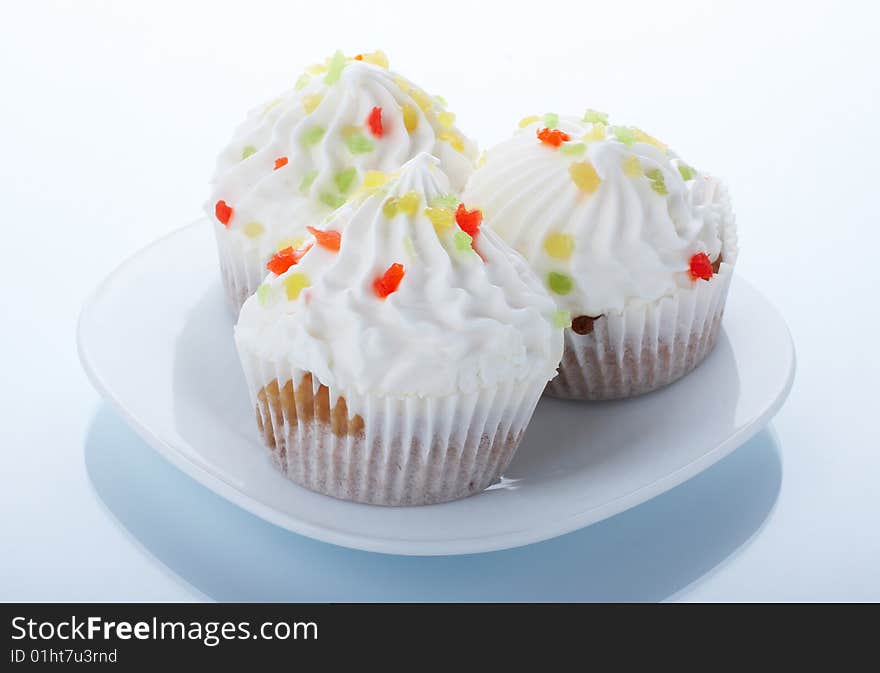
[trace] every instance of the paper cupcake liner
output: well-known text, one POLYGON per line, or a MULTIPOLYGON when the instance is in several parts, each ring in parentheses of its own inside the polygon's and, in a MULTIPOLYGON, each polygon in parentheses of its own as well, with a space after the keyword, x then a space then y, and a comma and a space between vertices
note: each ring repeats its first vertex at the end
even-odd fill
POLYGON ((558 375, 547 386, 545 393, 550 396, 569 399, 606 400, 630 397, 650 392, 672 383, 694 369, 715 346, 733 270, 731 265, 723 263, 718 272, 708 281, 698 281, 692 289, 679 291, 674 295, 652 303, 628 307, 621 313, 598 318, 593 324, 593 331, 585 335, 578 334, 569 328, 564 332, 565 344, 558 375))
POLYGON ((345 500, 380 505, 424 505, 459 499, 479 492, 498 480, 514 455, 546 382, 506 384, 471 394, 452 395, 440 398, 394 397, 341 394, 320 383, 311 373, 244 356, 242 358, 256 412, 257 424, 273 463, 287 478, 311 490, 345 500))
POLYGON ((215 235, 220 266, 221 278, 230 310, 237 316, 246 299, 254 293, 262 282, 267 273, 256 250, 242 250, 240 246, 236 245, 228 231, 218 222, 214 222, 215 235))

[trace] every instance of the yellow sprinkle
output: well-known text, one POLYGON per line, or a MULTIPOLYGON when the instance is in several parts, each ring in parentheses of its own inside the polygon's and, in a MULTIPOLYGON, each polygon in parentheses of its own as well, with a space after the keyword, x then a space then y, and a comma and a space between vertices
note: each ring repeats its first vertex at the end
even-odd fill
POLYGON ((464 142, 459 136, 445 129, 438 134, 438 139, 449 143, 457 152, 464 152, 464 142))
POLYGON ((554 232, 547 235, 544 241, 544 248, 548 255, 554 258, 562 260, 566 260, 570 258, 573 252, 575 244, 574 238, 570 235, 557 232, 554 232))
POLYGON ((421 90, 413 87, 409 93, 419 107, 425 112, 430 111, 433 107, 433 101, 430 96, 421 90))
POLYGON ((377 188, 387 183, 389 176, 384 172, 376 170, 367 170, 364 174, 361 189, 364 190, 369 190, 377 188))
POLYGON ((412 86, 409 81, 399 76, 394 76, 393 81, 398 88, 405 93, 409 93, 412 88, 412 86))
POLYGON ((252 221, 245 224, 243 228, 243 232, 247 237, 251 238, 255 238, 259 236, 265 232, 265 227, 258 222, 252 221))
POLYGON ((321 93, 317 93, 313 94, 310 94, 303 97, 303 106, 307 114, 311 113, 315 110, 322 100, 323 96, 321 93))
POLYGON ((322 74, 327 72, 328 66, 324 64, 314 64, 306 67, 306 72, 311 75, 317 75, 322 74))
POLYGON ((403 118, 405 127, 408 132, 411 133, 417 129, 419 121, 419 114, 416 108, 409 103, 405 103, 402 107, 403 118))
POLYGON ((340 132, 342 136, 347 138, 357 134, 361 134, 363 132, 363 128, 358 125, 347 125, 342 128, 340 132))
POLYGON ((485 150, 483 150, 480 155, 480 156, 478 160, 478 167, 482 167, 485 166, 487 159, 487 154, 485 150))
POLYGON ((305 239, 302 237, 294 237, 290 238, 286 238, 279 241, 276 247, 276 250, 279 251, 289 248, 297 249, 301 248, 304 243, 305 239))
POLYGON ((371 53, 363 55, 363 61, 386 69, 389 69, 389 62, 387 56, 380 49, 371 53))
POLYGON ((637 142, 641 142, 653 145, 659 149, 665 151, 668 146, 654 137, 637 128, 633 128, 633 134, 637 142))
POLYGON ((605 125, 597 122, 592 125, 591 130, 581 138, 586 142, 594 142, 603 140, 606 138, 605 125))
POLYGON ((623 163, 623 169, 625 174, 630 177, 637 177, 643 174, 641 164, 638 158, 634 156, 628 156, 623 163))
POLYGON ((265 114, 283 102, 283 98, 277 98, 272 101, 266 104, 263 109, 263 114, 265 114))
POLYGON ((438 113, 438 120, 440 124, 447 127, 452 126, 454 122, 456 117, 454 113, 445 110, 438 113))
POLYGON ((288 299, 293 300, 297 299, 303 289, 310 286, 310 281, 307 275, 299 272, 295 272, 285 277, 283 281, 288 299))
POLYGON ((527 116, 521 119, 518 124, 519 128, 524 128, 540 120, 540 117, 537 115, 530 115, 532 116, 527 116))
POLYGON ((414 191, 409 191, 400 198, 397 205, 397 212, 408 215, 412 215, 416 213, 419 207, 420 198, 418 193, 414 191))
POLYGON ((592 164, 588 162, 575 162, 570 165, 569 171, 572 179, 579 189, 587 193, 594 193, 602 181, 592 164))
POLYGON ((384 203, 382 207, 383 213, 388 219, 394 218, 398 211, 398 207, 399 199, 393 197, 389 197, 384 203))
POLYGON ((430 207, 425 209, 424 213, 432 223, 438 235, 452 228, 455 222, 455 218, 454 213, 451 209, 434 207, 430 207))

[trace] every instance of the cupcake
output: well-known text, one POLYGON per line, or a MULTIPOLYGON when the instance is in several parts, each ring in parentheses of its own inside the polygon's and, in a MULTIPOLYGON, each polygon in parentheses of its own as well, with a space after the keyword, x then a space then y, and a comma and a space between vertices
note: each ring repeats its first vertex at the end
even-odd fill
POLYGON ((407 163, 384 186, 364 189, 317 229, 302 249, 280 252, 269 261, 270 274, 243 306, 235 331, 235 339, 256 411, 257 425, 275 465, 290 479, 306 488, 342 499, 381 505, 420 505, 453 500, 479 492, 499 478, 513 456, 545 385, 555 375, 563 344, 562 328, 569 318, 554 303, 524 261, 483 224, 479 203, 461 204, 435 157, 422 153, 407 163))
POLYGON ((266 274, 266 263, 277 250, 300 247, 306 234, 305 226, 316 225, 340 206, 361 186, 378 183, 385 172, 394 170, 422 151, 437 155, 454 188, 460 192, 473 169, 476 152, 475 145, 453 126, 454 116, 439 97, 432 97, 409 81, 387 69, 387 61, 381 52, 346 59, 339 51, 325 64, 312 66, 297 80, 292 90, 252 111, 218 158, 210 198, 204 207, 216 231, 222 280, 231 306, 236 313, 245 299, 255 291, 266 274))
POLYGON ((573 321, 565 333, 565 348, 558 375, 548 386, 547 393, 555 397, 595 400, 624 398, 652 391, 673 382, 695 368, 714 347, 737 254, 736 229, 727 191, 719 181, 686 164, 662 142, 635 127, 610 125, 605 114, 589 110, 583 118, 548 115, 524 118, 516 135, 488 151, 484 165, 472 176, 462 198, 480 204, 497 233, 526 258, 561 309, 569 311, 573 321))

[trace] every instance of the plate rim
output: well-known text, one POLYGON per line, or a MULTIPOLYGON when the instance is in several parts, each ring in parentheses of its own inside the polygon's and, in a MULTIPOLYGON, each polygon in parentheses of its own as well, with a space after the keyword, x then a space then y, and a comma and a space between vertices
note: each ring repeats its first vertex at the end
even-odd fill
POLYGON ((205 218, 200 217, 165 234, 127 256, 103 278, 87 297, 78 315, 76 329, 77 354, 88 379, 97 391, 141 438, 161 456, 196 482, 259 518, 292 532, 327 543, 368 552, 408 556, 441 556, 478 554, 514 548, 549 540, 586 527, 637 506, 693 478, 729 454, 760 431, 779 410, 787 398, 793 386, 797 365, 797 355, 790 329, 779 310, 761 291, 737 273, 738 282, 746 284, 770 306, 779 318, 788 338, 790 361, 785 383, 772 402, 764 410, 719 444, 685 465, 633 491, 544 525, 498 533, 491 536, 418 541, 384 536, 361 535, 315 525, 280 511, 254 498, 188 457, 172 443, 159 436, 130 412, 99 373, 88 353, 86 321, 101 295, 128 264, 154 247, 204 222, 205 218))

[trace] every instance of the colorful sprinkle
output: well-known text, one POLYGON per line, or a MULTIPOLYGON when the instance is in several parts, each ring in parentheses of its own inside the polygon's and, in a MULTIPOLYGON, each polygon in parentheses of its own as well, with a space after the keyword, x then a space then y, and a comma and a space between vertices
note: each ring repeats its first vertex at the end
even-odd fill
POLYGON ((310 286, 311 283, 309 277, 303 273, 297 272, 291 274, 285 278, 283 282, 288 300, 296 300, 303 289, 310 286))
POLYGON ((620 142, 626 145, 633 145, 636 141, 636 137, 632 128, 621 126, 614 126, 612 130, 616 139, 620 142))
POLYGON ((243 232, 247 237, 251 238, 255 238, 261 235, 265 232, 265 227, 260 223, 255 221, 251 221, 244 225, 243 232))
POLYGON ((437 136, 439 140, 447 142, 458 152, 464 152, 464 142, 458 135, 448 130, 443 130, 437 136))
POLYGON ((453 209, 457 208, 459 201, 457 197, 454 194, 448 193, 435 196, 431 201, 430 206, 436 208, 442 208, 453 209))
POLYGON ((379 138, 383 136, 382 107, 373 107, 367 119, 367 124, 371 132, 375 137, 379 138))
POLYGON ((461 230, 467 233, 474 238, 478 235, 480 225, 483 218, 482 210, 476 209, 468 210, 463 203, 460 203, 455 213, 455 220, 461 230))
POLYGON ((430 96, 423 91, 414 87, 411 87, 409 94, 423 112, 429 112, 433 107, 433 101, 430 96))
POLYGON ((313 94, 309 94, 303 97, 303 106, 306 113, 310 114, 316 109, 323 99, 323 94, 319 93, 315 93, 313 94))
POLYGON ((287 165, 288 163, 288 157, 280 157, 275 159, 274 166, 274 170, 277 170, 287 165))
POLYGON ((417 129, 419 122, 419 114, 417 109, 409 103, 405 103, 402 107, 402 113, 406 130, 411 133, 417 129))
POLYGON ((437 118, 439 122, 443 126, 448 127, 452 126, 455 120, 456 116, 454 113, 444 110, 438 113, 437 118))
POLYGON ((564 329, 571 326, 571 315, 569 311, 565 310, 556 310, 551 317, 552 323, 554 327, 564 329))
POLYGON ((453 237, 456 249, 460 251, 466 251, 473 250, 473 237, 463 230, 458 230, 453 237))
POLYGON ((572 179, 579 189, 589 194, 595 192, 602 181, 593 165, 588 162, 575 162, 569 168, 569 172, 572 179))
POLYGON ((336 209, 345 204, 346 200, 344 197, 327 192, 325 192, 320 194, 319 198, 321 202, 331 208, 336 209))
POLYGON ((364 190, 370 190, 378 188, 387 183, 389 176, 384 172, 376 170, 367 170, 364 175, 361 187, 364 190))
POLYGON ((566 133, 558 129, 552 129, 545 127, 537 131, 537 138, 543 143, 557 148, 564 142, 570 140, 570 136, 566 133))
POLYGON ((560 153, 561 153, 567 156, 576 156, 580 155, 584 153, 586 149, 586 145, 583 143, 567 143, 562 145, 559 149, 560 153))
POLYGON ((483 150, 480 155, 478 161, 478 167, 482 167, 486 165, 487 159, 487 151, 483 150))
POLYGON ((389 66, 389 62, 386 55, 380 49, 371 53, 365 54, 360 54, 354 58, 358 60, 387 69, 389 66))
POLYGON ((640 160, 635 156, 627 156, 623 162, 623 170, 626 175, 630 177, 637 177, 642 175, 642 169, 640 160))
POLYGON ((372 141, 363 134, 358 133, 349 136, 345 138, 345 143, 349 150, 354 154, 361 154, 368 153, 374 150, 374 145, 372 141))
POLYGON ((567 295, 573 288, 573 282, 570 276, 557 272, 550 272, 547 277, 548 288, 555 293, 561 295, 567 295))
POLYGON ((455 223, 455 217, 454 213, 451 209, 447 208, 430 207, 425 209, 424 213, 432 223, 436 232, 440 234, 452 228, 455 223))
POLYGON ((519 128, 524 128, 540 120, 540 117, 537 115, 531 115, 522 118, 518 123, 519 128))
POLYGON ((696 175, 696 171, 691 167, 682 163, 678 165, 678 170, 682 178, 686 181, 693 179, 696 175))
POLYGON ((307 73, 303 73, 297 80, 294 86, 294 90, 296 91, 300 90, 306 86, 307 86, 311 79, 307 73))
POLYGON ((277 251, 267 263, 266 268, 271 272, 277 275, 283 274, 292 266, 298 263, 302 258, 312 247, 311 244, 300 249, 289 247, 277 251))
POLYGON ((334 180, 338 189, 341 194, 347 194, 357 177, 357 170, 353 167, 349 167, 339 172, 334 176, 334 180))
POLYGON ((654 137, 637 128, 633 128, 632 130, 636 141, 646 143, 664 151, 667 149, 667 145, 654 137))
POLYGON ((605 140, 606 134, 605 125, 597 122, 593 124, 590 131, 584 135, 582 139, 586 142, 596 142, 605 140))
POLYGON ((306 73, 310 75, 318 75, 328 72, 328 67, 324 64, 314 64, 306 67, 306 73))
POLYGON ((224 200, 219 200, 215 205, 215 216, 219 222, 228 227, 231 218, 233 213, 233 208, 228 205, 224 200))
POLYGON ((389 197, 383 204, 382 209, 383 213, 388 219, 392 219, 397 215, 398 209, 399 199, 395 197, 389 197))
POLYGON ((566 260, 570 258, 574 250, 575 244, 574 238, 570 235, 558 232, 554 232, 547 235, 544 240, 544 248, 547 254, 555 259, 566 260))
POLYGON ((242 160, 246 159, 251 156, 257 152, 257 148, 251 145, 247 145, 249 146, 244 147, 241 154, 241 158, 242 160))
POLYGON ((546 113, 543 118, 543 122, 544 126, 553 129, 557 128, 559 123, 559 116, 555 113, 546 113))
POLYGON ((713 271, 711 261, 706 253, 701 252, 692 256, 689 262, 689 271, 691 279, 695 281, 699 279, 708 280, 712 277, 713 271))
POLYGON ((262 283, 258 288, 256 293, 259 303, 264 306, 266 305, 271 294, 271 286, 267 283, 262 283))
POLYGON ((420 202, 420 197, 418 193, 414 191, 410 191, 399 198, 397 205, 397 211, 402 214, 411 215, 415 214, 418 211, 420 202))
POLYGON ((333 85, 338 81, 345 66, 346 62, 344 55, 341 51, 336 51, 330 61, 328 65, 327 73, 324 79, 324 83, 328 85, 333 85))
POLYGON ((434 100, 441 106, 445 108, 448 104, 444 97, 440 95, 434 95, 434 100))
POLYGON ((669 193, 666 187, 664 177, 661 171, 655 168, 645 173, 646 177, 651 181, 651 186, 654 191, 661 195, 665 195, 669 193))
POLYGON ((329 230, 320 230, 310 226, 305 227, 315 238, 318 245, 331 251, 338 252, 341 245, 341 234, 339 231, 329 230))
POLYGON ((319 126, 315 126, 304 132, 301 138, 302 144, 308 147, 317 144, 323 137, 325 133, 325 129, 319 126))
POLYGON ((583 121, 593 123, 600 123, 604 125, 608 125, 608 117, 607 113, 605 113, 591 109, 588 109, 585 113, 583 117, 583 121))
POLYGON ((318 174, 318 169, 312 169, 305 174, 300 181, 299 190, 302 194, 303 193, 307 192, 316 178, 318 174))
POLYGON ((373 283, 373 287, 374 291, 379 298, 383 299, 397 290, 405 274, 404 266, 398 263, 394 263, 380 276, 375 279, 373 283))

